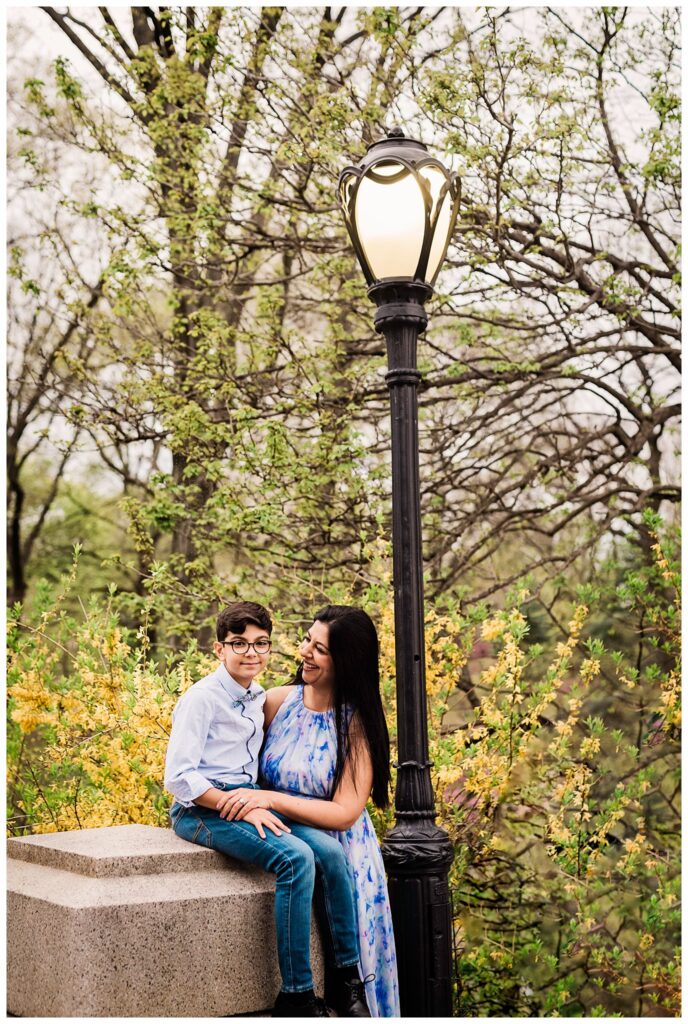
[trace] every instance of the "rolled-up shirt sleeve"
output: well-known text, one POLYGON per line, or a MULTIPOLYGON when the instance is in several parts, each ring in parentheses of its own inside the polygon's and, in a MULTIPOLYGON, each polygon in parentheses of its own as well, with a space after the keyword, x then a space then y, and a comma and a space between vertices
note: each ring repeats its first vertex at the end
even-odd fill
POLYGON ((203 691, 192 688, 184 696, 177 705, 173 713, 172 729, 168 745, 165 766, 165 788, 171 792, 179 803, 186 807, 192 806, 194 800, 212 787, 210 781, 198 771, 213 715, 213 702, 209 695, 203 691))

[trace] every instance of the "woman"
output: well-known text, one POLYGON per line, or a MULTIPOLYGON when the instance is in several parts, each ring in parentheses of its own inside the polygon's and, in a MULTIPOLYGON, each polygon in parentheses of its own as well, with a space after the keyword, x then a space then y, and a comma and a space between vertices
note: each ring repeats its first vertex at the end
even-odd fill
POLYGON ((365 804, 370 795, 378 808, 388 805, 390 774, 389 739, 380 696, 378 642, 375 627, 366 612, 349 606, 329 605, 318 612, 299 649, 303 661, 292 684, 268 690, 265 708, 266 737, 261 757, 262 790, 235 790, 229 817, 239 821, 255 807, 268 808, 291 819, 328 830, 341 842, 348 861, 355 892, 361 969, 367 1003, 372 1017, 400 1016, 395 947, 385 876, 379 845, 365 804))

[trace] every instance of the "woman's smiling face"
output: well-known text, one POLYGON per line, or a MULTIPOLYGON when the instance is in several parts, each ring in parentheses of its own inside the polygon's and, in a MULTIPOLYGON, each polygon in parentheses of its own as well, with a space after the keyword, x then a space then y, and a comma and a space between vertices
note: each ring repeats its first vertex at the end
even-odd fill
POLYGON ((329 625, 316 620, 306 634, 300 646, 300 654, 303 659, 302 672, 303 683, 321 689, 331 689, 334 683, 334 664, 328 647, 329 625))

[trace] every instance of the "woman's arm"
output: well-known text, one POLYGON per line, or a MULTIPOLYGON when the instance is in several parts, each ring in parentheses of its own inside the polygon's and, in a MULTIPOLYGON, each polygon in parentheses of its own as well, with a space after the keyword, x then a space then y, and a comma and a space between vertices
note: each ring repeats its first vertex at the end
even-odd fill
POLYGON ((279 708, 289 694, 292 690, 291 686, 285 685, 274 687, 266 691, 266 698, 264 706, 264 732, 266 733, 279 708))
POLYGON ((295 821, 329 830, 344 831, 350 827, 362 813, 372 788, 373 775, 371 758, 363 736, 359 733, 351 738, 354 756, 348 758, 342 778, 332 800, 304 798, 267 790, 238 789, 229 792, 228 813, 221 815, 229 820, 240 820, 254 807, 263 807, 281 813, 295 821), (245 804, 238 803, 243 799, 245 804))

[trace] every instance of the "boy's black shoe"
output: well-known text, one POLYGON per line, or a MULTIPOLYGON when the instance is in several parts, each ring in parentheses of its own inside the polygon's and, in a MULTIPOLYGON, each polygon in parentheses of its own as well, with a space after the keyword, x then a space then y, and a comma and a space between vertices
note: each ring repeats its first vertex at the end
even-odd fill
POLYGON ((272 1017, 330 1017, 325 1001, 315 996, 313 989, 305 992, 291 993, 280 991, 272 1011, 272 1017))
POLYGON ((366 999, 364 982, 357 977, 342 980, 335 986, 332 994, 328 999, 328 1003, 340 1017, 371 1017, 366 999))

